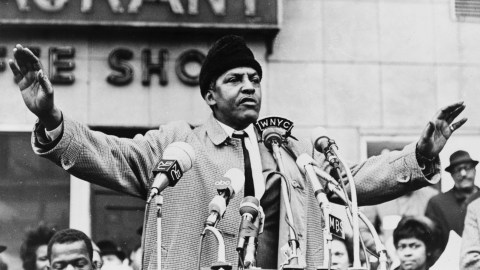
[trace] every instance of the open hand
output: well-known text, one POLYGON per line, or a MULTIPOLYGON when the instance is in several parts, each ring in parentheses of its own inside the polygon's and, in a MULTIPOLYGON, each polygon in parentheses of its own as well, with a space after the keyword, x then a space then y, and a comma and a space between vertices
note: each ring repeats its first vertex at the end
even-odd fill
POLYGON ((427 158, 432 159, 439 154, 454 131, 461 127, 468 119, 464 118, 454 123, 455 118, 466 108, 463 101, 445 107, 439 110, 423 131, 419 140, 417 143, 417 149, 421 155, 427 158))
POLYGON ((60 124, 61 120, 61 113, 54 103, 54 93, 53 88, 47 76, 44 74, 40 60, 28 49, 18 44, 13 50, 15 61, 11 59, 9 61, 9 65, 13 73, 15 82, 17 83, 21 91, 22 97, 28 109, 38 117, 45 125, 49 129, 54 128, 60 124))

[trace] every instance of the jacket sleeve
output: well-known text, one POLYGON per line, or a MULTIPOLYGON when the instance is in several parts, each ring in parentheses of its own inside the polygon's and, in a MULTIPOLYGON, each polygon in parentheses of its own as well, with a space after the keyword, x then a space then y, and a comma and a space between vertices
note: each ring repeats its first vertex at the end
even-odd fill
POLYGON ((465 221, 465 226, 462 237, 462 243, 460 259, 460 268, 465 270, 470 269, 480 269, 480 232, 478 216, 480 212, 480 201, 478 200, 468 206, 465 221))
MULTIPOLYGON (((429 185, 437 183, 440 179, 440 163, 438 157, 435 161, 432 176, 428 178, 423 174, 422 170, 417 161, 415 153, 416 143, 411 143, 399 151, 393 151, 378 156, 374 156, 353 166, 347 164, 350 168, 356 188, 358 201, 358 205, 370 205, 382 203, 396 198, 401 196, 408 192, 416 190, 429 185)), ((301 141, 292 145, 291 150, 298 156, 302 153, 312 153, 314 159, 318 162, 318 166, 335 177, 339 176, 327 162, 323 154, 313 150, 313 145, 309 142, 301 141)), ((331 201, 342 204, 343 203, 335 194, 329 194, 331 201)), ((345 181, 347 193, 350 197, 351 190, 348 181, 345 181)), ((343 169, 342 179, 347 179, 343 169)))
MULTIPOLYGON (((378 156, 371 157, 351 168, 352 175, 355 181, 359 205, 368 205, 380 203, 394 199, 408 192, 436 183, 440 180, 440 165, 439 161, 435 162, 434 175, 429 179, 424 176, 422 169, 418 164, 415 154, 415 149, 416 143, 408 144, 402 151, 394 151, 378 156)), ((350 193, 350 189, 347 183, 347 189, 350 193)))
POLYGON ((146 198, 150 179, 152 175, 151 171, 155 162, 160 159, 165 147, 174 140, 173 132, 170 132, 169 128, 148 131, 144 136, 138 135, 131 139, 121 138, 91 130, 87 127, 68 118, 64 118, 64 129, 60 138, 53 142, 46 145, 41 143, 46 140, 45 129, 40 123, 36 123, 32 138, 32 145, 35 153, 52 161, 76 177, 101 186, 141 198, 146 198))

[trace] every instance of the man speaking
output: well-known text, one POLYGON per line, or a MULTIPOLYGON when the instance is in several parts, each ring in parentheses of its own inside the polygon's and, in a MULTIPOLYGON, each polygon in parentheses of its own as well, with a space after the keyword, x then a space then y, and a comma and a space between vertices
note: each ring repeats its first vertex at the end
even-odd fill
MULTIPOLYGON (((157 262, 156 253, 161 252, 163 269, 192 269, 198 258, 196 242, 207 218, 209 201, 216 195, 215 181, 231 168, 239 168, 245 172, 245 185, 243 190, 231 200, 229 205, 237 207, 244 196, 254 196, 259 199, 265 213, 264 233, 258 238, 257 267, 277 269, 285 260, 280 249, 287 244, 288 234, 285 230, 285 210, 281 201, 280 173, 271 152, 261 143, 254 125, 259 116, 262 97, 261 86, 262 68, 241 37, 229 35, 221 38, 212 46, 202 66, 199 79, 201 95, 213 113, 202 125, 194 127, 183 121, 172 122, 131 139, 120 138, 93 131, 63 114, 54 101, 54 90, 39 61, 28 49, 18 45, 14 48, 14 58, 9 63, 27 108, 38 117, 32 140, 34 151, 39 155, 51 160, 78 178, 146 200, 152 181, 154 165, 162 158, 165 149, 173 142, 186 142, 194 148, 196 160, 192 167, 174 187, 165 190, 162 224, 162 251, 157 250, 157 221, 155 213, 155 204, 151 204, 146 214, 143 269, 156 269, 157 262)), ((407 146, 401 151, 395 151, 379 157, 373 157, 351 168, 355 180, 360 204, 379 203, 438 181, 440 177, 438 155, 453 132, 465 123, 466 119, 453 123, 466 106, 461 102, 442 108, 427 125, 417 142, 407 146)), ((298 141, 289 138, 285 145, 288 150, 283 156, 285 178, 292 183, 289 197, 300 250, 298 264, 310 270, 321 265, 323 256, 322 216, 310 184, 295 163, 295 155, 312 152, 312 143, 302 140, 298 141)), ((226 260, 235 265, 238 259, 235 249, 240 219, 236 210, 227 212, 217 228, 224 233, 226 249, 226 260)), ((204 244, 201 263, 205 267, 216 260, 216 249, 214 242, 204 244)), ((317 156, 317 160, 325 169, 330 168, 322 156, 317 156)))

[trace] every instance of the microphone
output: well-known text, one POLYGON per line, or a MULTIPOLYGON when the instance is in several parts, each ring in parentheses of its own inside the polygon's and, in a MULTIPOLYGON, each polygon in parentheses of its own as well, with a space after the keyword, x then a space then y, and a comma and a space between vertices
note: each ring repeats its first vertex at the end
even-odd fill
POLYGON ((270 150, 272 150, 272 144, 276 143, 279 145, 283 142, 282 138, 281 131, 285 132, 281 128, 269 127, 264 130, 262 134, 262 142, 263 140, 265 146, 270 150))
MULTIPOLYGON (((351 196, 352 200, 351 205, 347 203, 352 213, 353 218, 352 222, 353 232, 353 249, 354 253, 353 264, 353 268, 356 269, 361 265, 359 257, 359 230, 358 209, 357 194, 355 184, 352 173, 347 165, 337 153, 338 148, 334 140, 329 138, 325 129, 320 127, 314 129, 312 133, 312 142, 315 149, 324 154, 326 159, 334 168, 341 178, 340 163, 343 167, 345 173, 350 184, 351 196)), ((340 178, 340 182, 345 193, 345 198, 348 199, 343 182, 340 178)))
MULTIPOLYGON (((248 237, 248 241, 245 250, 244 263, 244 267, 248 268, 251 267, 255 267, 256 265, 256 257, 257 239, 257 235, 262 233, 263 231, 263 227, 264 223, 265 215, 261 206, 259 208, 259 212, 258 216, 255 220, 254 224, 256 231, 256 236, 252 236, 248 237)), ((253 268, 256 269, 258 268, 253 268)))
POLYGON ((222 179, 216 181, 215 184, 218 194, 212 200, 209 205, 209 210, 210 214, 206 221, 206 226, 215 226, 221 219, 226 211, 226 207, 231 199, 241 190, 244 185, 245 177, 243 173, 239 168, 233 168, 228 170, 225 174, 222 179))
POLYGON ((241 202, 239 211, 242 218, 239 230, 239 234, 236 251, 243 251, 244 249, 245 241, 246 237, 250 237, 251 236, 256 237, 257 233, 257 229, 253 223, 257 217, 259 212, 259 206, 260 204, 258 199, 252 196, 248 196, 243 198, 241 202))
POLYGON ((303 153, 298 157, 296 161, 297 165, 302 172, 307 174, 311 184, 314 191, 314 194, 319 204, 323 214, 324 220, 324 226, 322 229, 323 233, 324 245, 323 251, 324 255, 323 267, 318 269, 328 269, 329 264, 331 259, 332 233, 330 232, 331 222, 334 218, 331 214, 330 203, 325 193, 324 188, 319 180, 312 164, 314 164, 314 160, 307 154, 303 153))
POLYGON ((334 166, 338 166, 339 162, 338 158, 337 157, 332 149, 334 146, 337 150, 338 148, 334 140, 329 138, 327 135, 328 134, 325 128, 320 127, 316 127, 312 132, 311 138, 312 142, 313 145, 316 150, 324 154, 328 162, 334 166))
POLYGON ((150 202, 152 198, 161 192, 168 186, 174 187, 179 180, 183 175, 183 173, 189 170, 192 166, 195 159, 195 154, 193 148, 188 143, 182 142, 173 142, 167 146, 163 153, 162 158, 155 167, 153 171, 155 177, 151 187, 150 195, 147 202, 150 202))
POLYGON ((307 174, 313 188, 315 196, 319 202, 320 203, 324 202, 320 198, 321 194, 325 194, 325 191, 318 178, 313 168, 313 165, 314 161, 308 154, 304 153, 298 157, 296 161, 297 165, 302 172, 307 174))

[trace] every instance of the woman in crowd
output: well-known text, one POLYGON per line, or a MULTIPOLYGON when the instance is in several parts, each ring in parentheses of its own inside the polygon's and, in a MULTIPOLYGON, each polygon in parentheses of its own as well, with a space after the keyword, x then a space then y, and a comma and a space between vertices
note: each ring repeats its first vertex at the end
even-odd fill
POLYGON ((394 270, 428 270, 438 258, 441 252, 440 233, 439 229, 433 221, 424 216, 407 216, 402 219, 393 233, 394 244, 396 248, 397 254, 401 264, 394 270))
POLYGON ((352 266, 353 260, 353 245, 351 236, 346 234, 344 240, 334 235, 332 243, 332 260, 331 258, 332 265, 332 269, 345 270, 352 266))
POLYGON ((35 229, 28 232, 27 233, 23 243, 22 244, 20 250, 20 256, 22 260, 23 270, 49 270, 49 262, 47 253, 47 249, 48 243, 51 238, 55 232, 53 229, 43 225, 40 225, 35 229))

